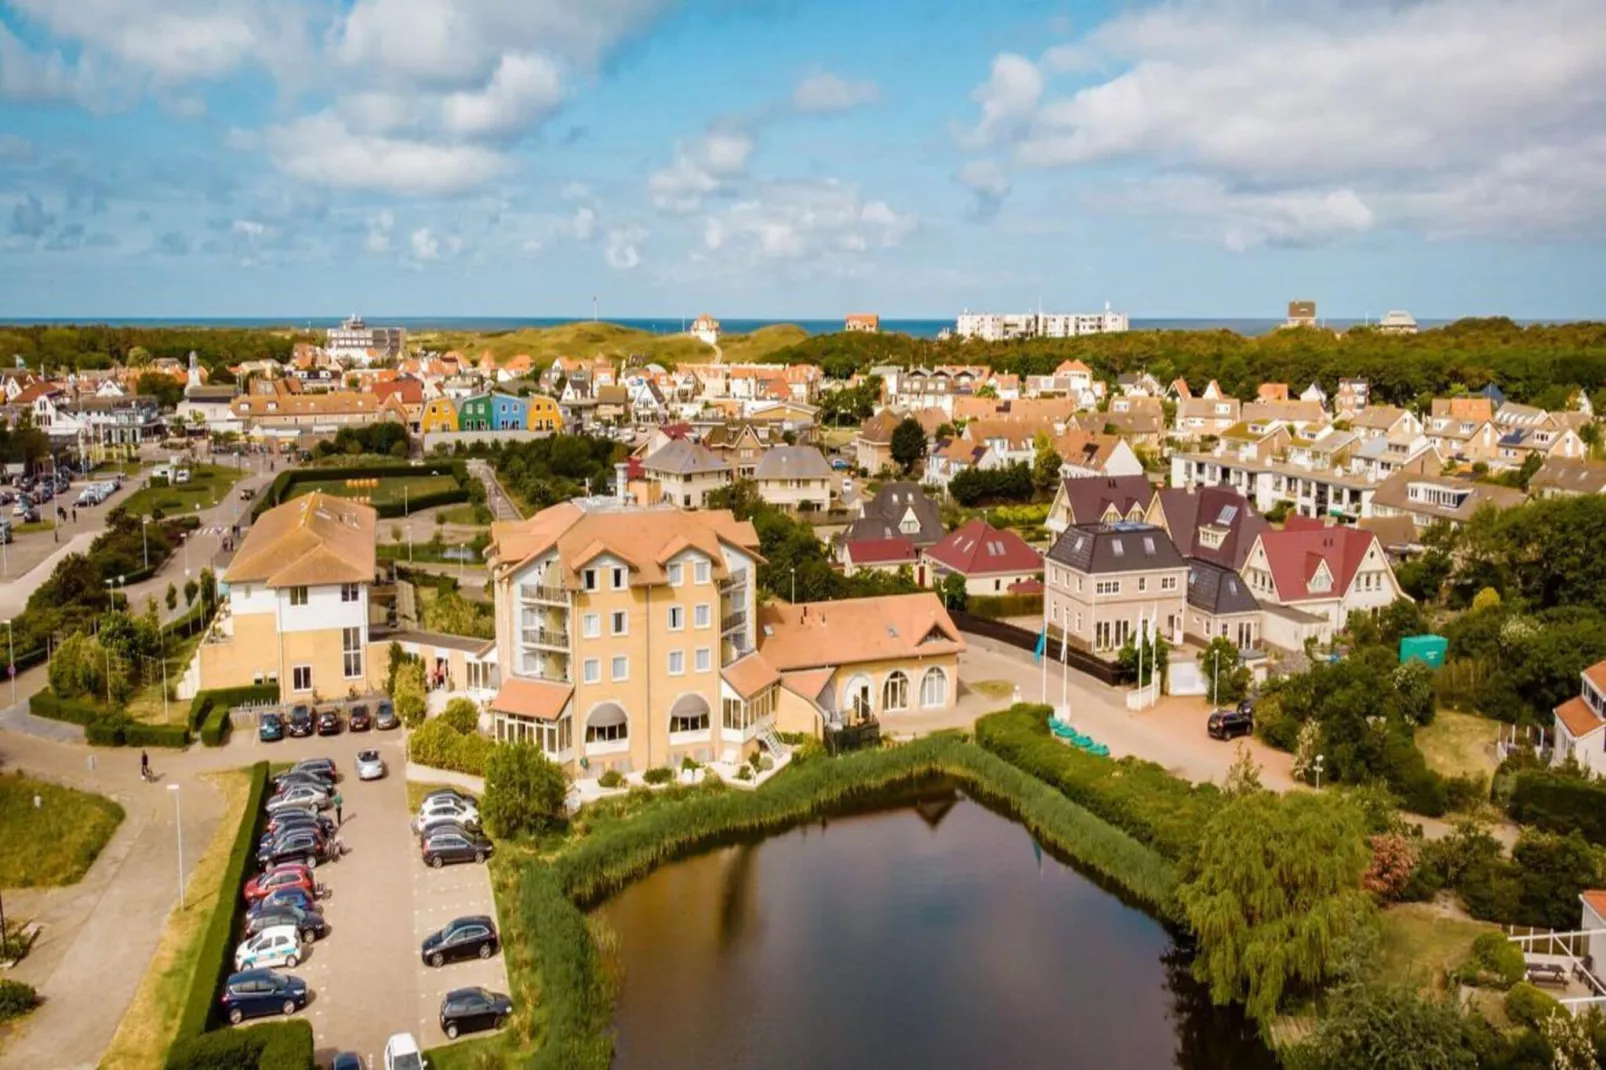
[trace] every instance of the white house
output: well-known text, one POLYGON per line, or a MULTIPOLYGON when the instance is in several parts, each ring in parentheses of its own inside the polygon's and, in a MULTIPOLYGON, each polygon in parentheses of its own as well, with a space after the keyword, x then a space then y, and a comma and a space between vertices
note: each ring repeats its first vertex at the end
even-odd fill
POLYGON ((690 333, 705 344, 712 346, 717 344, 720 328, 719 322, 705 312, 697 318, 691 326, 690 333))
POLYGON ((1606 725, 1606 661, 1600 661, 1582 671, 1580 694, 1554 709, 1554 726, 1555 746, 1552 753, 1553 764, 1561 764, 1570 756, 1593 775, 1606 775, 1606 737, 1601 734, 1606 725))

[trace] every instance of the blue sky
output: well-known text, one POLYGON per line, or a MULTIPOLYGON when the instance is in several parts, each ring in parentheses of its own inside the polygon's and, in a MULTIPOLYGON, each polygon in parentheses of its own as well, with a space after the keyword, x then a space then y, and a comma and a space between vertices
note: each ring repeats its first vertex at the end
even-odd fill
POLYGON ((1196 0, 1167 3, 863 0, 0 0, 0 317, 586 315, 595 294, 604 315, 834 318, 861 309, 892 317, 947 317, 963 308, 1091 310, 1107 302, 1136 316, 1278 316, 1288 298, 1315 298, 1326 315, 1357 317, 1405 307, 1421 318, 1496 314, 1540 318, 1599 318, 1606 308, 1606 5, 1596 0, 1196 0))

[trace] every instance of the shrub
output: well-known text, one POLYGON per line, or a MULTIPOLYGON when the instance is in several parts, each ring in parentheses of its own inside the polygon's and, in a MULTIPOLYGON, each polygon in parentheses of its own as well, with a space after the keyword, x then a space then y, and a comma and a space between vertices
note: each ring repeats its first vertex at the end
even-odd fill
POLYGON ((398 718, 409 728, 415 728, 423 723, 427 712, 427 703, 422 662, 410 661, 401 665, 395 675, 394 684, 391 692, 398 718))
POLYGON ((167 1070, 306 1070, 314 1066, 314 1042, 311 1024, 304 1019, 288 1019, 241 1028, 225 1029, 181 1039, 168 1054, 167 1070))
POLYGON ((243 909, 240 893, 249 867, 255 860, 263 797, 267 787, 268 767, 267 762, 258 762, 250 768, 251 781, 242 820, 226 863, 221 887, 223 891, 207 924, 177 1032, 178 1041, 169 1057, 169 1067, 207 1064, 174 1063, 173 1059, 187 1040, 200 1036, 212 1022, 217 1005, 216 996, 221 984, 232 971, 236 922, 243 909))
POLYGON ((485 788, 480 808, 488 830, 498 838, 541 833, 561 819, 569 786, 565 772, 532 743, 522 742, 494 746, 488 758, 485 779, 485 788))
POLYGON ((0 979, 0 1022, 8 1021, 28 1013, 39 1005, 40 1000, 36 990, 30 985, 8 979, 0 979))
POLYGON ((689 756, 685 756, 682 761, 681 768, 684 771, 696 771, 701 765, 689 756))
POLYGON ((479 708, 469 699, 460 697, 450 700, 439 718, 460 733, 477 732, 479 723, 479 708))
POLYGON ((1524 955, 1518 946, 1499 932, 1484 932, 1473 941, 1473 952, 1474 960, 1481 970, 1493 976, 1502 988, 1507 988, 1523 980, 1526 972, 1524 955))
POLYGON ((1388 833, 1371 836, 1370 840, 1371 862, 1362 876, 1362 887, 1385 901, 1401 899, 1418 867, 1420 853, 1417 841, 1404 835, 1388 833))
POLYGON ((599 786, 605 789, 615 789, 621 786, 625 781, 624 776, 616 770, 610 769, 604 772, 598 779, 599 786))
POLYGON ((753 773, 751 767, 746 764, 739 766, 736 772, 736 778, 742 781, 750 781, 753 777, 753 773))
POLYGON ((1530 769, 1518 772, 1511 780, 1511 793, 1508 811, 1512 819, 1550 831, 1566 832, 1576 829, 1591 843, 1606 844, 1606 783, 1582 779, 1542 769, 1530 769))
POLYGON ((644 782, 651 785, 661 785, 671 782, 674 777, 673 770, 667 767, 652 767, 643 773, 644 782))
POLYGON ((1514 1022, 1537 1028, 1541 1022, 1555 1014, 1563 1013, 1561 1006, 1556 999, 1526 981, 1520 981, 1512 986, 1504 999, 1504 1008, 1509 1018, 1514 1022))
POLYGON ((768 771, 774 768, 774 762, 768 755, 760 755, 755 765, 756 769, 761 772, 768 771))
POLYGON ((407 743, 409 760, 422 765, 479 776, 483 776, 495 743, 477 732, 461 733, 443 718, 432 718, 411 732, 407 743))
POLYGON ((966 610, 974 615, 991 619, 1026 616, 1041 617, 1043 612, 1043 594, 1010 594, 987 596, 973 596, 968 599, 966 610))
POLYGON ((188 727, 181 725, 155 725, 142 723, 120 714, 105 716, 85 726, 85 741, 94 746, 185 748, 190 742, 188 727))

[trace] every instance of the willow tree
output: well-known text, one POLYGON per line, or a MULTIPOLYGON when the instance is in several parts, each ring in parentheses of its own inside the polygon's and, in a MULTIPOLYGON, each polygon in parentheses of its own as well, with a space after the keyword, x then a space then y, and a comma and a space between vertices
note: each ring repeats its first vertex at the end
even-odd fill
POLYGON ((1288 989, 1314 989, 1335 978, 1346 954, 1376 921, 1372 899, 1361 889, 1361 878, 1370 860, 1364 820, 1358 809, 1338 796, 1304 792, 1287 793, 1253 792, 1240 795, 1213 816, 1201 837, 1193 877, 1179 888, 1178 898, 1200 945, 1193 969, 1218 1005, 1242 1000, 1250 1016, 1263 1021, 1273 1016, 1288 989))

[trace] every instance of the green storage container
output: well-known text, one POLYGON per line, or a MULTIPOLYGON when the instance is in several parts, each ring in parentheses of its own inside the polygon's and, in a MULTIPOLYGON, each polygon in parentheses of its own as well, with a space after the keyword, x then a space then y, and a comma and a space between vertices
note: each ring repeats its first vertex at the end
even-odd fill
POLYGON ((1399 658, 1402 664, 1414 659, 1422 661, 1430 667, 1437 669, 1444 665, 1448 643, 1446 638, 1435 635, 1404 636, 1400 643, 1399 658))

